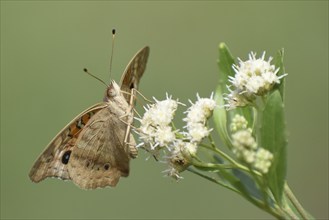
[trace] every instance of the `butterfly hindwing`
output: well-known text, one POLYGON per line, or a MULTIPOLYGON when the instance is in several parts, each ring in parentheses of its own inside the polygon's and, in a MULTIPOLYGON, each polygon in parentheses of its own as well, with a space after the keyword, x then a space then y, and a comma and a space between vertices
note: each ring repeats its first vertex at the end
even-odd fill
POLYGON ((48 145, 35 162, 29 174, 30 179, 34 182, 38 182, 48 177, 56 177, 64 180, 71 179, 65 162, 66 158, 70 157, 69 152, 74 146, 78 136, 83 127, 83 125, 87 123, 89 119, 101 109, 105 107, 103 103, 99 103, 86 110, 80 114, 75 118, 60 131, 48 145))
MULTIPOLYGON (((86 189, 91 189, 108 186, 115 186, 121 176, 128 176, 129 172, 129 149, 123 141, 127 125, 120 120, 118 115, 115 112, 111 111, 111 106, 108 107, 101 110, 89 121, 81 132, 72 151, 71 157, 68 166, 72 181, 80 187, 86 189)), ((133 137, 130 138, 134 141, 133 137)))

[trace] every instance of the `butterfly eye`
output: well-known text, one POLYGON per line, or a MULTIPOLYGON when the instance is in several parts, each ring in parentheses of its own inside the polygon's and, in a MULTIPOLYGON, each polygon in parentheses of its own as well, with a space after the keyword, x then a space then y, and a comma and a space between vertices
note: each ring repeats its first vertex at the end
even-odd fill
POLYGON ((117 95, 116 91, 112 85, 107 89, 107 96, 108 98, 115 97, 117 95))
POLYGON ((70 158, 71 150, 69 150, 65 152, 62 157, 62 163, 64 164, 68 164, 70 158))

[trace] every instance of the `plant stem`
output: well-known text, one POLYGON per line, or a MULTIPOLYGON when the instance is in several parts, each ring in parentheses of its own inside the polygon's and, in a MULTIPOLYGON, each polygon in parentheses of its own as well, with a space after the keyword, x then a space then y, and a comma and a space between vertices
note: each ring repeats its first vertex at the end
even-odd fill
POLYGON ((193 161, 192 164, 194 166, 197 168, 208 168, 212 170, 227 169, 231 169, 233 168, 232 165, 221 164, 217 164, 201 162, 200 160, 196 160, 198 161, 193 161))
POLYGON ((285 183, 284 188, 284 192, 287 197, 291 203, 295 208, 296 210, 300 215, 303 219, 307 219, 314 218, 307 213, 307 212, 302 206, 294 195, 287 183, 285 183))
POLYGON ((259 179, 259 175, 258 177, 251 168, 250 166, 249 168, 250 172, 252 176, 258 185, 261 191, 263 198, 264 203, 267 208, 270 208, 268 201, 269 203, 269 197, 268 197, 266 184, 262 180, 264 179, 259 179))
MULTIPOLYGON (((211 147, 207 145, 201 144, 199 145, 202 146, 213 151, 214 152, 218 154, 235 166, 236 168, 240 169, 249 173, 250 171, 251 170, 246 167, 238 163, 233 159, 229 156, 217 148, 215 147, 211 147)), ((251 171, 258 176, 260 176, 262 175, 258 172, 253 170, 251 171)))
POLYGON ((201 173, 193 169, 189 168, 187 168, 187 170, 193 173, 210 181, 219 185, 223 186, 223 187, 233 191, 241 195, 241 192, 232 187, 217 180, 201 173))

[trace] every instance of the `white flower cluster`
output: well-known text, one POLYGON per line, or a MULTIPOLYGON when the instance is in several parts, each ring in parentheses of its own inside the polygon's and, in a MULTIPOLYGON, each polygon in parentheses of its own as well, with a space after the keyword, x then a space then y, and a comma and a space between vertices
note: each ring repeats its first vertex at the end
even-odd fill
POLYGON ((211 130, 206 127, 206 121, 211 115, 216 105, 215 101, 213 99, 213 95, 209 98, 201 98, 197 94, 197 101, 189 107, 187 111, 185 112, 186 116, 183 120, 186 122, 186 126, 187 132, 179 132, 178 130, 174 131, 171 125, 175 112, 177 109, 179 102, 175 100, 172 100, 167 94, 167 99, 162 101, 155 100, 155 103, 146 107, 145 112, 142 118, 136 120, 139 120, 141 125, 137 131, 139 135, 141 142, 137 147, 143 146, 144 148, 155 155, 162 149, 167 149, 169 154, 166 158, 169 165, 169 169, 165 171, 168 175, 176 179, 180 178, 179 173, 187 168, 189 164, 189 161, 193 155, 196 155, 198 145, 202 140, 204 138, 210 134, 211 130), (178 135, 181 138, 177 138, 178 135))
POLYGON ((140 121, 141 125, 139 129, 139 133, 142 143, 136 147, 148 144, 153 151, 157 146, 162 147, 168 147, 175 139, 175 133, 170 125, 178 106, 178 102, 176 100, 172 100, 167 94, 167 99, 162 101, 155 100, 155 104, 149 105, 145 108, 145 113, 141 119, 136 119, 140 121))
POLYGON ((213 94, 211 94, 210 98, 200 98, 198 94, 197 95, 197 99, 198 99, 194 104, 190 101, 192 105, 191 106, 185 113, 186 113, 186 118, 182 119, 188 124, 185 126, 188 132, 187 135, 189 139, 190 139, 192 143, 200 143, 203 138, 208 136, 210 133, 212 129, 208 129, 205 124, 206 124, 207 119, 211 116, 212 112, 216 106, 216 104, 214 100, 213 99, 213 94))
POLYGON ((275 66, 270 64, 272 57, 270 57, 267 62, 264 60, 265 56, 265 51, 261 58, 256 59, 256 53, 251 52, 249 55, 249 60, 243 62, 239 57, 239 65, 233 65, 232 67, 235 72, 235 77, 229 76, 229 81, 231 84, 228 88, 230 93, 225 97, 227 104, 225 105, 228 109, 232 109, 236 107, 243 106, 254 100, 257 96, 261 96, 265 94, 273 88, 274 84, 280 83, 280 79, 286 76, 288 74, 277 75, 279 68, 275 68, 275 66), (234 88, 232 91, 230 88, 232 85, 234 88))
MULTIPOLYGON (((184 171, 189 165, 189 163, 190 155, 185 153, 190 149, 186 148, 188 147, 188 142, 183 142, 182 140, 178 140, 174 142, 173 149, 170 151, 168 156, 165 156, 166 160, 166 162, 168 165, 168 169, 163 171, 166 175, 178 180, 183 178, 180 176, 180 172, 184 171)), ((196 149, 196 147, 194 148, 192 149, 196 149)))
POLYGON ((256 153, 255 157, 255 161, 253 165, 255 168, 263 173, 267 173, 271 165, 271 162, 273 158, 273 154, 267 150, 263 149, 264 148, 259 148, 256 153))
POLYGON ((257 149, 257 144, 254 138, 253 138, 251 129, 247 129, 243 130, 239 130, 232 134, 232 145, 234 146, 233 150, 233 154, 234 152, 238 158, 242 158, 245 162, 249 163, 253 163, 255 160, 255 152, 257 149))
POLYGON ((256 169, 260 171, 261 173, 266 174, 270 168, 273 157, 272 153, 267 150, 263 148, 258 147, 255 139, 252 135, 252 130, 249 128, 247 128, 247 123, 246 119, 242 116, 237 114, 233 119, 230 126, 233 133, 232 136, 232 142, 233 148, 232 150, 234 154, 245 162, 251 165, 256 169))

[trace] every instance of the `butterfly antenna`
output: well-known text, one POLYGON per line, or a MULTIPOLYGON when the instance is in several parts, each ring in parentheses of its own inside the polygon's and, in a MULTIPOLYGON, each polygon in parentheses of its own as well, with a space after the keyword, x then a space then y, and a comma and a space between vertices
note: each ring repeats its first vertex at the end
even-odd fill
POLYGON ((115 34, 116 30, 114 29, 112 29, 112 47, 110 59, 110 67, 109 71, 110 79, 111 79, 112 68, 112 64, 114 49, 115 34))
POLYGON ((109 86, 103 81, 103 80, 92 74, 88 71, 89 70, 85 68, 82 70, 88 74, 102 83, 107 87, 109 86))

